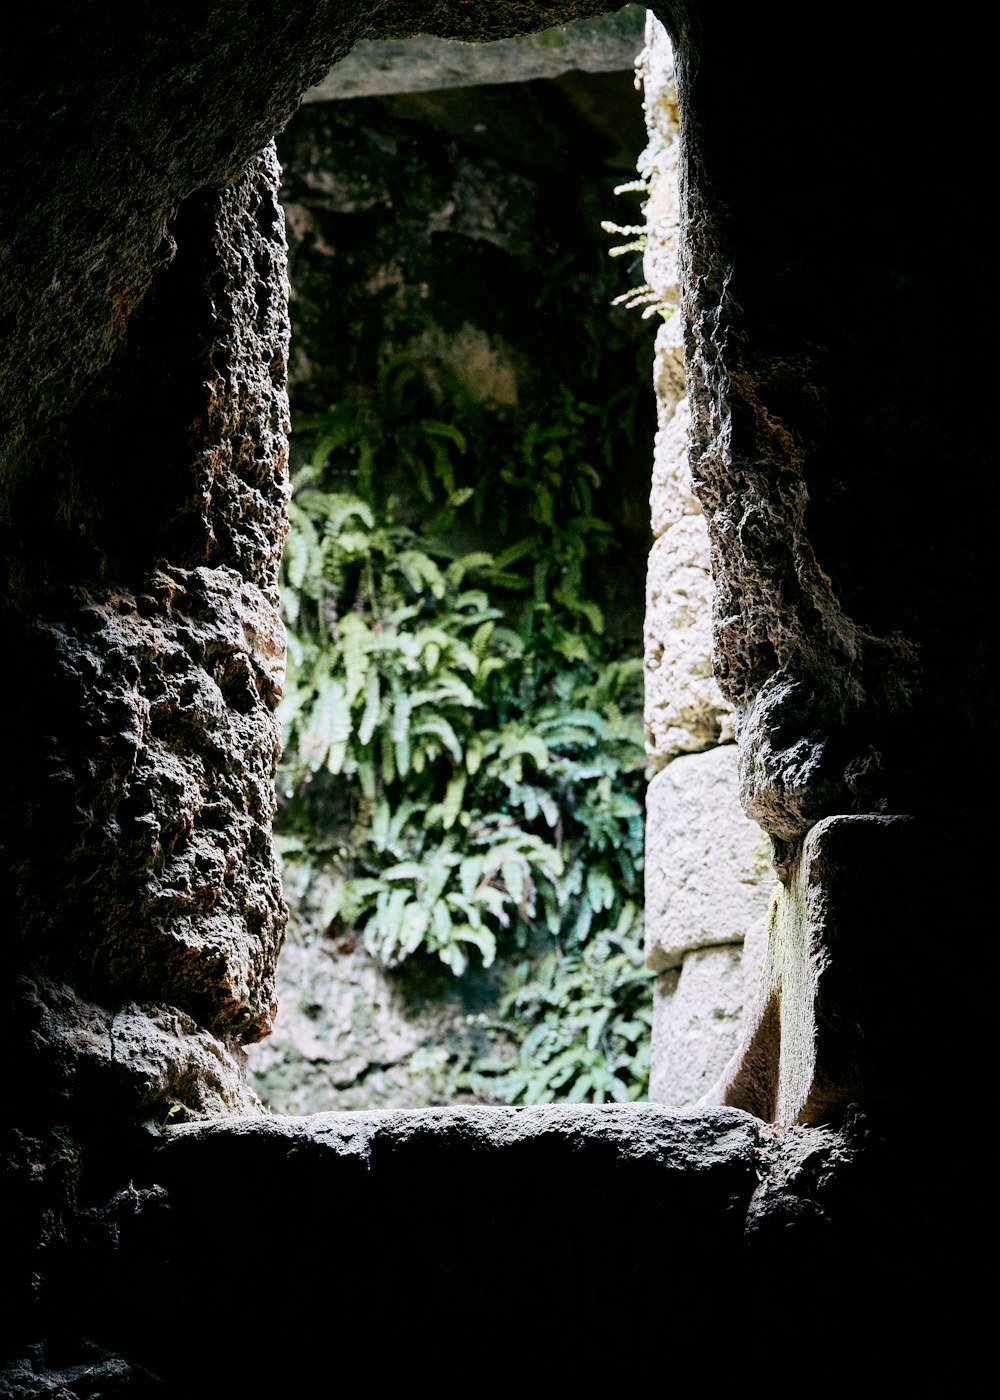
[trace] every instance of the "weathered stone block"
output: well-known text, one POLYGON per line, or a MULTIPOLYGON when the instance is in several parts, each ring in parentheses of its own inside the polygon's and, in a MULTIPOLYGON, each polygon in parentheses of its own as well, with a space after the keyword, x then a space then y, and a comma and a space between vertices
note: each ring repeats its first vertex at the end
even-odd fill
MULTIPOLYGON (((701 516, 701 507, 693 492, 687 450, 690 421, 689 401, 684 397, 675 403, 666 401, 664 395, 658 392, 658 425, 654 443, 654 453, 650 497, 651 526, 654 537, 658 537, 685 516, 701 516)), ((708 560, 708 545, 707 526, 703 525, 705 540, 704 560, 708 560)), ((657 352, 660 346, 660 337, 658 333, 657 352)), ((660 361, 658 354, 656 363, 658 369, 660 361)))
POLYGON ((908 1058, 916 1013, 915 975, 906 958, 908 931, 919 924, 918 906, 925 905, 915 873, 929 866, 929 853, 918 824, 908 817, 830 816, 811 829, 785 880, 776 889, 768 919, 768 942, 755 1000, 749 1010, 737 1055, 701 1103, 728 1103, 784 1125, 830 1121, 854 1099, 871 1104, 890 1098, 915 1070, 908 1058))
POLYGON ((713 676, 711 654, 711 603, 712 585, 708 559, 708 541, 703 519, 696 515, 684 515, 655 542, 649 557, 644 630, 645 704, 644 717, 648 751, 653 759, 663 764, 678 754, 697 751, 731 737, 731 709, 721 696, 713 676))
POLYGON ((647 795, 646 915, 646 960, 656 971, 678 966, 686 952, 709 946, 742 941, 746 930, 765 912, 774 878, 769 862, 769 844, 762 832, 744 816, 737 800, 736 747, 727 744, 702 754, 678 758, 652 780, 647 795))
POLYGON ((679 315, 672 315, 658 329, 654 345, 653 384, 658 402, 658 414, 661 427, 665 425, 685 394, 685 374, 682 324, 679 315))
POLYGON ((654 992, 654 1013, 649 1100, 680 1107, 695 1103, 710 1088, 731 1057, 739 1039, 744 993, 741 945, 726 945, 688 953, 680 969, 670 970, 658 977, 654 992))
MULTIPOLYGON (((276 1279, 268 1320, 269 1336, 320 1339, 332 1316, 352 1345, 385 1345, 385 1332, 418 1345, 421 1354, 468 1339, 481 1357, 485 1326, 499 1335, 534 1318, 549 1327, 578 1327, 581 1279, 616 1279, 601 1325, 633 1316, 637 1298, 653 1296, 653 1271, 662 1269, 662 1256, 644 1240, 646 1220, 669 1242, 671 1323, 699 1327, 722 1267, 729 1279, 744 1269, 744 1223, 758 1181, 760 1124, 741 1112, 686 1114, 654 1104, 550 1105, 519 1108, 456 1107, 416 1112, 328 1113, 305 1118, 232 1119, 179 1135, 172 1133, 153 1163, 156 1181, 167 1193, 161 1241, 149 1227, 138 1243, 144 1284, 141 1313, 160 1322, 186 1279, 209 1278, 223 1240, 229 1277, 276 1279), (254 1223, 266 1218, 266 1241, 254 1223)), ((219 1308, 244 1308, 238 1290, 228 1289, 226 1303, 212 1306, 213 1325, 229 1332, 219 1308)), ((326 1357, 323 1344, 308 1342, 301 1351, 326 1357)), ((266 1349, 284 1367, 283 1346, 266 1349)), ((179 1349, 172 1366, 190 1365, 179 1349)), ((220 1347, 220 1368, 234 1360, 220 1347)))

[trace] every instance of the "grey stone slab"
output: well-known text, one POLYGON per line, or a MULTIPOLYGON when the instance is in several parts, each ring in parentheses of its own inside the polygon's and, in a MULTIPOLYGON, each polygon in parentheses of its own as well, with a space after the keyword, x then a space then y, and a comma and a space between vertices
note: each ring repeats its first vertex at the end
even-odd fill
POLYGON ((658 979, 654 992, 654 1016, 649 1097, 651 1101, 681 1107, 694 1104, 710 1089, 732 1056, 738 1044, 744 1000, 743 949, 738 944, 693 951, 686 956, 680 969, 667 972, 658 979))
POLYGON ((731 707, 723 700, 713 675, 711 644, 711 610, 712 586, 709 561, 709 541, 703 517, 697 513, 680 516, 655 542, 649 556, 644 627, 645 725, 647 749, 654 761, 664 763, 680 754, 701 750, 732 736, 731 707))
POLYGON ((737 1105, 783 1126, 834 1120, 852 1101, 889 1102, 913 1072, 910 1055, 925 998, 920 960, 909 955, 908 938, 933 897, 922 877, 936 868, 938 835, 910 817, 869 814, 825 818, 811 829, 785 880, 778 887, 768 915, 766 946, 736 1054, 700 1103, 737 1105))
POLYGON ((555 77, 568 71, 601 72, 632 69, 644 43, 645 7, 631 4, 615 14, 583 20, 527 36, 477 44, 420 35, 405 40, 359 41, 345 58, 338 62, 323 80, 305 94, 304 101, 323 101, 442 89, 452 87, 512 83, 555 77))
POLYGON ((745 817, 739 804, 735 746, 728 745, 677 758, 652 780, 647 795, 646 906, 646 963, 657 972, 679 965, 685 953, 704 947, 742 941, 748 928, 766 912, 775 878, 769 862, 769 842, 759 828, 745 817))

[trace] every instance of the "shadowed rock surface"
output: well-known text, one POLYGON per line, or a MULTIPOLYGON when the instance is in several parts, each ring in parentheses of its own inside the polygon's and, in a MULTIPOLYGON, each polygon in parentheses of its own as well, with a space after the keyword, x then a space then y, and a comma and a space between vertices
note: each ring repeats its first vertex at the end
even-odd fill
MULTIPOLYGON (((781 1139, 750 1116, 733 1110, 685 1115, 655 1105, 576 1106, 511 1109, 478 1108, 239 1119, 170 1131, 130 1196, 117 1202, 119 1250, 104 1261, 101 1318, 111 1300, 130 1362, 157 1373, 169 1395, 192 1383, 293 1389, 328 1378, 334 1349, 338 1367, 400 1365, 527 1369, 531 1375, 611 1373, 625 1364, 639 1376, 656 1362, 646 1349, 657 1339, 683 1350, 710 1343, 719 1356, 735 1360, 758 1327, 794 1328, 841 1300, 846 1260, 860 1247, 889 1274, 907 1189, 883 1141, 862 1114, 842 1133, 804 1129, 781 1139), (163 1350, 162 1322, 183 1308, 207 1329, 196 1357, 183 1345, 163 1350), (253 1325, 253 1290, 269 1282, 267 1327, 253 1325), (792 1257, 797 1271, 790 1289, 779 1280, 792 1257), (876 1216, 864 1202, 892 1189, 876 1216)), ((865 1313, 870 1281, 855 1279, 856 1337, 862 1342, 881 1324, 865 1313)))
MULTIPOLYGON (((777 1113, 785 1049, 797 1056, 789 1112, 815 1123, 760 1128, 762 1190, 742 1214, 730 1206, 753 1188, 744 1157, 703 1175, 692 1157, 674 1175, 637 1118, 634 1186, 600 1133, 499 1145, 472 1119, 455 1134, 410 1136, 402 1119, 376 1148, 401 1168, 385 1214, 468 1323, 482 1233, 456 1230, 497 1193, 496 1229, 512 1257, 523 1238, 523 1310, 498 1291, 485 1299, 555 1349, 636 1334, 682 1347, 669 1308, 694 1279, 733 1277, 727 1337, 749 1318, 769 1366, 804 1353, 813 1371, 833 1355, 851 1371, 914 1352, 924 1373, 943 1347, 959 1371, 978 1313, 954 1247, 983 1238, 989 1191, 962 1109, 991 1069, 959 949, 992 927, 993 818, 996 732, 995 429, 979 401, 995 322, 990 15, 968 7, 940 17, 942 121, 926 120, 926 38, 909 11, 864 16, 830 43, 789 6, 721 7, 691 2, 656 6, 676 40, 682 120, 683 287, 695 483, 714 545, 717 677, 735 712, 745 809, 773 838, 788 901, 780 1008, 795 1034, 767 1040, 760 1112, 777 1113), (818 993, 796 976, 808 955, 839 958, 818 993), (559 1261, 556 1325, 547 1322, 546 1260, 559 1261), (593 1268, 578 1244, 597 1219, 600 1248, 593 1268), (726 1271, 743 1228, 752 1268, 726 1271), (633 1262, 657 1242, 662 1252, 641 1277, 633 1262), (861 1038, 874 1057, 844 1056, 861 1038)), ((198 13, 72 0, 21 17, 8 48, 1 120, 7 171, 0 243, 6 370, 0 455, 7 761, 2 805, 8 901, 3 1212, 7 1294, 7 1393, 90 1393, 96 1363, 124 1395, 157 1371, 182 1395, 204 1374, 249 1382, 268 1347, 245 1291, 299 1263, 312 1231, 311 1270, 290 1289, 310 1327, 286 1315, 272 1345, 303 1368, 331 1365, 302 1339, 334 1331, 337 1363, 359 1334, 383 1366, 398 1317, 412 1342, 445 1310, 407 1257, 408 1294, 384 1285, 393 1241, 378 1235, 355 1288, 338 1243, 367 1168, 260 1119, 260 1140, 224 1120, 148 1158, 164 1120, 240 1106, 239 1046, 266 1031, 282 914, 268 837, 277 652, 269 618, 284 518, 284 291, 273 156, 261 153, 301 95, 360 34, 499 37, 593 13, 587 4, 209 4, 198 13), (297 1145, 307 1177, 279 1170, 297 1145), (346 1185, 335 1212, 328 1170, 346 1185)), ((705 1344, 721 1330, 716 1316, 691 1334, 705 1344)))

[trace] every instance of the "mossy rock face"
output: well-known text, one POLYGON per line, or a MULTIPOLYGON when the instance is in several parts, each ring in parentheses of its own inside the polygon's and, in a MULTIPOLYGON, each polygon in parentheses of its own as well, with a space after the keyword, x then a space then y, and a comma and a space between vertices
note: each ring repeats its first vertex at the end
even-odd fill
POLYGON ((285 886, 292 913, 289 932, 279 966, 279 1013, 274 1033, 248 1056, 254 1085, 266 1105, 278 1112, 304 1114, 332 1109, 415 1108, 473 1099, 458 1081, 471 1059, 489 1049, 482 1023, 498 999, 502 970, 472 968, 459 980, 431 959, 413 958, 394 971, 387 970, 367 953, 354 932, 322 926, 322 901, 330 882, 329 872, 286 861, 285 886))

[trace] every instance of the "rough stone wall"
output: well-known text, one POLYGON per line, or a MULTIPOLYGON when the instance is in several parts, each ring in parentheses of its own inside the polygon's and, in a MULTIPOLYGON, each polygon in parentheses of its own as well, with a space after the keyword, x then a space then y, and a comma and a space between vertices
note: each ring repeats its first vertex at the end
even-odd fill
MULTIPOLYGON (((982 571, 993 517, 992 456, 978 414, 965 412, 968 366, 983 347, 982 323, 942 289, 937 267, 955 293, 974 265, 995 285, 968 237, 982 216, 974 139, 955 138, 960 114, 977 123, 975 84, 960 80, 947 121, 915 141, 908 116, 920 106, 921 34, 890 11, 880 12, 852 46, 850 100, 845 102, 836 45, 819 44, 808 60, 787 64, 784 13, 731 13, 717 26, 700 5, 658 4, 677 41, 683 229, 680 257, 694 490, 708 523, 715 588, 713 643, 716 677, 735 714, 740 793, 745 812, 771 836, 780 884, 772 904, 759 984, 734 1061, 708 1096, 789 1123, 833 1120, 859 1098, 888 1112, 919 1103, 928 1086, 901 1065, 926 1006, 913 969, 934 959, 941 930, 979 922, 975 864, 982 849, 981 798, 995 779, 972 776, 942 754, 976 749, 975 729, 997 707, 996 670, 986 663, 979 608, 996 590, 982 571), (930 505, 924 482, 955 481, 984 508, 961 519, 930 505), (934 259, 927 258, 926 210, 962 187, 969 197, 961 218, 936 222, 934 259), (962 351, 933 367, 925 352, 939 335, 956 345, 955 316, 962 324, 962 351), (941 829, 961 810, 963 854, 941 829)), ((955 966, 950 963, 932 1001, 957 1041, 955 966)), ((941 1090, 940 1061, 933 1057, 926 1071, 941 1090)))
MULTIPOLYGON (((309 1394, 329 1386, 331 1325, 348 1364, 385 1353, 449 1375, 483 1368, 485 1349, 504 1373, 524 1364, 503 1350, 527 1335, 531 1381, 621 1384, 622 1367, 654 1384, 659 1365, 652 1342, 666 1333, 739 1365, 757 1338, 775 1325, 775 1303, 793 1339, 811 1335, 817 1309, 825 1319, 842 1317, 840 1259, 858 1250, 894 1248, 907 1195, 860 1118, 845 1135, 810 1129, 778 1138, 769 1127, 733 1109, 684 1115, 655 1104, 452 1108, 414 1112, 325 1113, 303 1118, 248 1118, 169 1129, 143 1166, 141 1179, 158 1183, 120 1203, 120 1250, 97 1262, 100 1293, 92 1289, 77 1310, 92 1336, 110 1312, 132 1368, 156 1376, 153 1396, 190 1394, 193 1357, 163 1332, 182 1296, 211 1332, 196 1365, 197 1383, 209 1393, 309 1394), (266 1341, 247 1329, 249 1285, 268 1298, 266 1341), (580 1278, 618 1280, 598 1301, 580 1301, 580 1278), (800 1229, 810 1243, 792 1256, 794 1283, 788 1284, 789 1238, 800 1229), (220 1238, 225 1242, 227 1276, 248 1286, 221 1286, 217 1275, 220 1238), (709 1300, 723 1291, 732 1314, 723 1328, 709 1300), (864 1198, 866 1189, 887 1193, 881 1211, 864 1198), (251 1223, 266 1214, 266 1245, 251 1223)), ((878 1353, 887 1326, 882 1309, 869 1307, 874 1280, 859 1277, 852 1291, 852 1339, 878 1353)))
MULTIPOLYGON (((981 402, 995 356, 994 182, 989 178, 993 45, 982 6, 942 14, 938 79, 946 121, 927 121, 926 32, 890 6, 828 41, 788 6, 728 7, 658 2, 677 42, 682 129, 683 276, 696 490, 707 516, 717 579, 716 648, 723 691, 735 707, 744 803, 775 836, 783 883, 758 1027, 722 1092, 767 1115, 831 1118, 836 1126, 754 1130, 774 1151, 738 1157, 742 1191, 723 1169, 719 1193, 688 1193, 691 1154, 651 1151, 648 1124, 636 1123, 639 1181, 594 1134, 570 1133, 567 1152, 549 1154, 499 1125, 495 1174, 480 1175, 486 1142, 476 1121, 454 1125, 464 1153, 454 1179, 472 1193, 450 1215, 438 1173, 453 1144, 431 1133, 426 1156, 429 1215, 397 1177, 395 1218, 466 1304, 493 1304, 484 1238, 503 1259, 565 1260, 561 1337, 580 1337, 579 1284, 592 1262, 578 1244, 601 1224, 604 1292, 628 1306, 612 1316, 614 1364, 641 1296, 665 1300, 651 1327, 668 1327, 689 1277, 670 1261, 732 1260, 737 1301, 756 1319, 755 1348, 781 1318, 780 1353, 807 1366, 836 1338, 899 1373, 900 1358, 957 1369, 985 1337, 981 1275, 967 1257, 990 1213, 978 1127, 993 1052, 970 1005, 967 947, 993 923, 995 733, 995 426, 981 402), (650 1202, 649 1223, 627 1238, 637 1202, 650 1202), (676 1219, 691 1247, 672 1257, 668 1242, 676 1219), (704 1245, 732 1224, 730 1255, 704 1245), (650 1187, 681 1189, 675 1214, 650 1187), (950 510, 920 483, 947 482, 950 510)), ((99 673, 56 704, 59 657, 81 655, 87 599, 111 632, 112 591, 154 597, 141 569, 223 570, 231 564, 162 550, 190 497, 183 486, 122 519, 130 527, 100 535, 136 567, 107 570, 91 544, 106 481, 156 486, 135 441, 172 442, 198 418, 203 374, 184 380, 187 340, 144 374, 137 317, 170 252, 165 225, 190 195, 231 184, 360 22, 346 5, 209 4, 199 14, 79 0, 19 15, 7 55, 2 146, 10 167, 2 206, 5 378, 2 518, 7 575, 4 655, 19 667, 5 687, 7 887, 33 918, 33 939, 7 943, 8 976, 37 966, 60 978, 93 938, 84 891, 59 947, 40 912, 48 897, 61 909, 72 823, 96 873, 107 863, 106 837, 60 806, 62 765, 46 766, 46 754, 65 751, 73 790, 94 778, 111 837, 120 804, 113 751, 138 678, 112 666, 105 705, 99 673), (91 451, 81 452, 76 408, 101 404, 110 367, 123 397, 92 422, 91 451)), ((351 1217, 355 1181, 338 1194, 309 1143, 278 1142, 280 1165, 302 1171, 283 1192, 240 1146, 244 1126, 219 1124, 226 1170, 195 1160, 172 1217, 169 1190, 124 1135, 142 1095, 113 1093, 124 1063, 104 1029, 92 1037, 85 997, 70 986, 58 1011, 64 1029, 82 1007, 79 1075, 68 1052, 37 1075, 39 999, 5 1002, 7 1089, 3 1202, 8 1326, 60 1344, 3 1368, 10 1392, 139 1393, 121 1356, 94 1358, 94 1341, 118 1345, 122 1318, 109 1297, 139 1305, 150 1359, 175 1371, 162 1393, 189 1395, 196 1352, 252 1381, 263 1349, 248 1333, 244 1285, 288 1258, 337 1285, 315 1296, 316 1338, 349 1302, 348 1331, 375 1295, 392 1300, 370 1331, 380 1348, 405 1302, 378 1271, 361 1301, 336 1274, 341 1216, 351 1217), (306 1218, 281 1225, 279 1204, 306 1199, 304 1184, 332 1215, 318 1252, 306 1218), (202 1253, 159 1249, 179 1225, 202 1253), (147 1307, 172 1258, 178 1287, 147 1307), (65 1246, 61 1292, 52 1290, 52 1254, 65 1246), (95 1124, 83 1161, 74 1134, 95 1124), (32 1247, 39 1224, 50 1253, 32 1247)), ((512 32, 586 7, 514 5, 393 6, 393 25, 512 32)), ((273 1354, 305 1359, 328 1381, 329 1351, 306 1346, 296 1317, 283 1316, 268 1338, 273 1354)), ((695 1114, 694 1148, 710 1162, 729 1131, 716 1115, 695 1114)), ((404 1114, 387 1133, 386 1158, 403 1166, 420 1127, 404 1114)), ((235 961, 227 958, 213 1018, 244 998, 235 961)), ((127 903, 151 866, 124 861, 117 890, 127 903)), ((719 1349, 734 1329, 712 1309, 700 1339, 719 1349)), ((439 1324, 441 1289, 417 1291, 420 1322, 439 1324)), ((176 1047, 192 1023, 179 1016, 161 1029, 176 1047)), ((546 1295, 522 1325, 545 1331, 546 1295)), ((360 1151, 346 1165, 380 1186, 360 1151)), ((207 1056, 222 1044, 203 1029, 207 1056)))
MULTIPOLYGON (((278 168, 272 148, 225 192, 193 200, 172 225, 172 265, 146 306, 131 360, 123 354, 111 364, 99 400, 78 416, 66 438, 70 464, 86 459, 103 434, 128 427, 133 454, 119 453, 96 487, 74 501, 78 552, 91 567, 77 584, 52 580, 43 616, 22 623, 28 666, 20 700, 22 733, 43 715, 42 736, 21 756, 27 801, 7 818, 16 857, 17 949, 32 977, 25 994, 58 1021, 50 987, 65 983, 112 1010, 128 1002, 156 1002, 185 1014, 219 1039, 221 1057, 268 1032, 273 1011, 273 971, 285 916, 270 834, 278 737, 274 713, 284 674, 284 633, 276 608, 276 569, 285 527, 288 335, 283 220, 276 200, 278 168), (125 391, 159 371, 188 422, 170 420, 162 398, 147 415, 120 419, 125 391), (53 889, 34 886, 32 857, 41 845, 61 876, 53 889)), ((230 1074, 232 1103, 248 1101, 235 1061, 230 1074)), ((188 1085, 197 1105, 196 1074, 188 1085)))
POLYGON ((649 142, 641 164, 646 179, 644 272, 647 283, 667 317, 657 330, 654 377, 658 419, 650 498, 654 544, 649 558, 644 633, 647 749, 655 770, 647 795, 646 892, 646 963, 659 973, 655 991, 650 1093, 652 1101, 681 1105, 693 1103, 710 1087, 737 1047, 742 1011, 755 960, 743 972, 743 940, 765 915, 773 879, 768 839, 740 810, 732 706, 719 692, 712 666, 712 586, 708 529, 692 484, 688 453, 691 411, 686 393, 678 260, 681 237, 678 174, 680 144, 672 46, 660 21, 648 14, 645 49, 639 61, 649 142))
MULTIPOLYGON (((253 1108, 243 1077, 242 1045, 268 1033, 273 1011, 273 972, 285 916, 270 835, 284 637, 276 612, 276 569, 285 531, 288 337, 283 232, 272 138, 301 96, 377 17, 350 3, 206 5, 197 17, 68 0, 12 27, 0 119, 10 195, 0 212, 3 337, 7 351, 0 437, 0 539, 4 561, 3 648, 18 670, 4 689, 4 732, 12 737, 1 796, 8 895, 6 1045, 22 1071, 10 1094, 15 1188, 12 1233, 30 1251, 48 1213, 73 1217, 65 1175, 53 1169, 52 1125, 98 1158, 136 1124, 159 1124, 168 1114, 253 1108)), ((393 6, 386 33, 431 28, 476 37, 572 18, 594 7, 558 4, 533 8, 393 6)))

